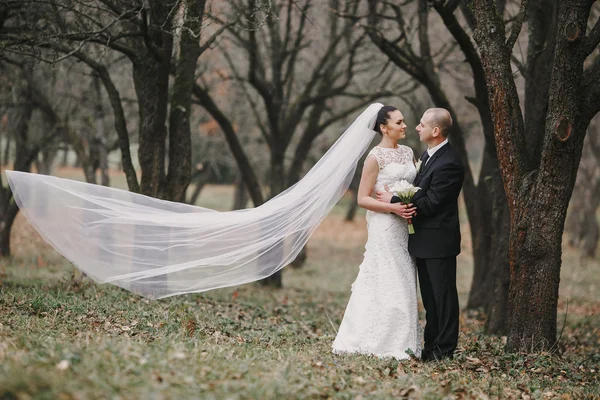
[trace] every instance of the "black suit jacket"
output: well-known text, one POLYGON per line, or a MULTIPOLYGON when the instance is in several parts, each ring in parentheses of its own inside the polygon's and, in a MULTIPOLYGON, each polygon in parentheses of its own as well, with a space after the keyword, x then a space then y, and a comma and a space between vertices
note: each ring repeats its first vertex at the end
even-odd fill
MULTIPOLYGON (((417 208, 417 216, 412 220, 416 232, 409 236, 409 253, 418 258, 437 258, 456 257, 460 252, 460 246, 461 238, 458 211, 458 198, 464 179, 464 168, 458 156, 449 143, 439 149, 431 156, 426 165, 422 165, 420 170, 415 179, 414 185, 422 188, 414 196, 413 203, 417 208)), ((398 198, 394 197, 391 202, 399 202, 398 198)))

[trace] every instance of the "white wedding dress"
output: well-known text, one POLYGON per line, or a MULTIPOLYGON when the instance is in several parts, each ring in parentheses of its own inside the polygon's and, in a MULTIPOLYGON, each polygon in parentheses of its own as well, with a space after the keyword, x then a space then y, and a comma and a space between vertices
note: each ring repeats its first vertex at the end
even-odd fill
MULTIPOLYGON (((420 328, 418 318, 416 276, 416 267, 413 259, 408 252, 408 232, 406 220, 394 214, 366 211, 368 235, 363 261, 356 279, 352 286, 352 292, 343 319, 333 346, 334 353, 358 353, 400 359, 410 358, 408 351, 419 358, 421 350, 420 328)), ((416 175, 412 150, 406 146, 399 146, 395 149, 375 147, 368 155, 376 157, 379 167, 379 172, 375 187, 376 190, 385 191, 384 186, 404 179, 412 183, 416 175)))

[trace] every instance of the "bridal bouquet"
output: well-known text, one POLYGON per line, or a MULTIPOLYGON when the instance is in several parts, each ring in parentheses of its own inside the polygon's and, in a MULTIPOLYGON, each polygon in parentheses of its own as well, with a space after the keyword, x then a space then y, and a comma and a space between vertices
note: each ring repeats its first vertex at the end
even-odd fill
MULTIPOLYGON (((407 205, 413 202, 413 198, 417 191, 421 189, 409 183, 405 180, 401 180, 396 182, 389 187, 389 190, 395 195, 400 198, 401 202, 407 205)), ((407 221, 409 234, 414 234, 415 232, 412 222, 411 217, 407 221)))

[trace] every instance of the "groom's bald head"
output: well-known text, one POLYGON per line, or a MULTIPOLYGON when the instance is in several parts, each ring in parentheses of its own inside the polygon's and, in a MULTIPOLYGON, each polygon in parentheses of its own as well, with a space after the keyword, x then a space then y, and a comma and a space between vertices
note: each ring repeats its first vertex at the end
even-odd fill
POLYGON ((426 110, 423 117, 429 121, 433 128, 438 127, 440 131, 441 136, 447 138, 452 128, 452 124, 453 124, 451 115, 447 109, 441 108, 431 108, 426 110))

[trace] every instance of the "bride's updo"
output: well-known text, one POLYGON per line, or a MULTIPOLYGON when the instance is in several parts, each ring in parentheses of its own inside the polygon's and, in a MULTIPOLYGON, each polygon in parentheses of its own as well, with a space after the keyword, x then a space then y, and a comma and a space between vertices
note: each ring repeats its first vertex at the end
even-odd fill
POLYGON ((383 125, 387 125, 388 122, 390 118, 390 113, 397 110, 397 108, 393 106, 382 106, 377 115, 377 120, 376 118, 375 127, 373 128, 379 135, 383 135, 382 134, 380 126, 383 125))

